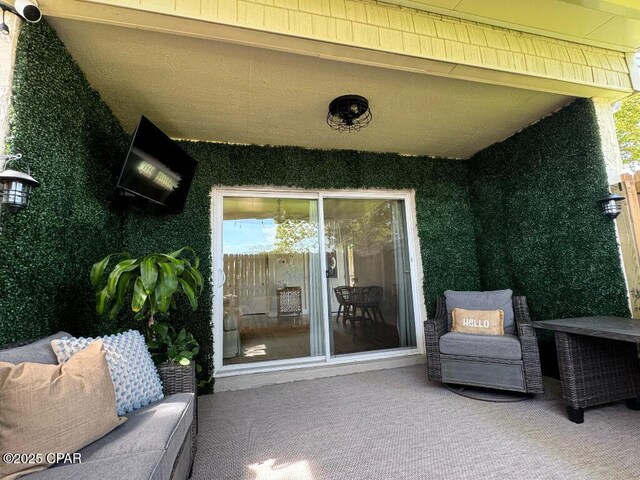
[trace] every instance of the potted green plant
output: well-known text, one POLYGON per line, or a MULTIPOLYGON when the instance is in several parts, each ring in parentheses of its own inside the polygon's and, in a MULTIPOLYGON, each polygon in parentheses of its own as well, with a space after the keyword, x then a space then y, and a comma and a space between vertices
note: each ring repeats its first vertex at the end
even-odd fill
MULTIPOLYGON (((194 373, 199 372, 203 369, 193 360, 199 351, 199 345, 192 334, 183 329, 179 333, 166 322, 157 322, 150 327, 152 334, 147 344, 158 370, 163 372, 162 377, 166 379, 171 378, 172 385, 165 385, 165 391, 168 395, 174 389, 178 391, 195 391, 196 382, 194 373)), ((198 386, 202 387, 211 380, 199 382, 198 386)))
POLYGON ((197 367, 193 359, 199 351, 199 345, 192 335, 184 330, 178 333, 165 322, 156 322, 156 315, 161 314, 165 317, 170 309, 175 307, 175 296, 181 294, 186 296, 193 311, 197 309, 199 296, 203 288, 203 279, 198 269, 199 259, 191 247, 184 247, 171 253, 153 253, 140 258, 133 258, 127 253, 118 253, 109 255, 94 264, 90 273, 91 282, 96 292, 96 310, 100 315, 108 312, 109 318, 116 318, 124 306, 127 296, 131 294, 131 309, 139 319, 146 319, 147 335, 147 344, 157 365, 158 370, 163 372, 165 394, 176 392, 196 392, 196 382, 195 375, 197 367), (107 275, 107 270, 113 259, 121 259, 113 267, 107 275), (184 257, 186 253, 191 253, 191 258, 184 257))
POLYGON ((175 294, 185 294, 193 310, 197 309, 199 296, 203 287, 203 279, 198 269, 199 259, 192 248, 185 247, 170 253, 153 253, 140 258, 133 258, 127 253, 110 254, 92 266, 90 277, 92 285, 96 291, 96 309, 99 314, 108 313, 110 318, 115 319, 124 306, 127 295, 131 293, 131 309, 138 318, 144 318, 148 328, 153 325, 157 314, 166 314, 170 308, 175 307, 175 294), (121 259, 113 267, 107 276, 106 271, 112 259, 121 259), (185 253, 191 253, 192 259, 185 257, 185 253))
POLYGON ((156 363, 159 364, 166 362, 170 362, 185 366, 189 366, 199 351, 199 345, 192 334, 183 329, 178 333, 169 324, 162 322, 157 322, 150 328, 153 332, 152 339, 146 343, 156 363))

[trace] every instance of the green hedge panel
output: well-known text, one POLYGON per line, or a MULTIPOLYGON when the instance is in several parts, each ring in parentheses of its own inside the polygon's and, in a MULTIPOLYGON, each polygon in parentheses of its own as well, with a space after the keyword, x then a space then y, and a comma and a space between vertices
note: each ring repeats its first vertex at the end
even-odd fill
MULTIPOLYGON (((15 65, 11 151, 23 153, 34 177, 41 182, 28 209, 16 216, 4 212, 0 240, 0 292, 0 344, 36 337, 62 329, 88 334, 111 328, 94 315, 94 298, 88 279, 89 268, 98 256, 122 248, 121 217, 106 208, 115 181, 114 166, 121 162, 129 139, 96 92, 92 90, 54 32, 44 21, 37 25, 25 24, 20 33, 15 65)), ((18 166, 27 167, 25 161, 18 166)))
MULTIPOLYGON (((591 100, 579 100, 517 134, 476 154, 470 161, 472 184, 472 201, 476 222, 477 245, 483 289, 513 288, 516 293, 526 295, 533 318, 538 320, 589 315, 610 315, 629 316, 625 282, 621 268, 613 221, 603 215, 597 201, 608 193, 608 187, 595 112, 591 100)), ((552 357, 551 334, 542 334, 546 356, 552 357)), ((546 365, 552 371, 555 365, 546 365)))
MULTIPOLYGON (((89 84, 51 28, 45 23, 24 26, 20 35, 16 67, 12 150, 23 152, 41 186, 36 192, 29 210, 14 217, 5 215, 0 247, 5 254, 0 265, 0 344, 48 334, 62 328, 79 335, 102 334, 136 324, 127 316, 114 323, 95 316, 93 294, 87 278, 91 264, 108 253, 126 249, 136 256, 150 251, 172 250, 186 244, 195 247, 202 259, 204 277, 211 275, 210 192, 213 185, 271 185, 301 188, 351 188, 415 189, 418 227, 425 278, 425 294, 431 311, 437 295, 447 288, 472 289, 480 285, 472 216, 469 200, 467 165, 463 162, 350 151, 326 151, 279 147, 236 146, 197 142, 181 143, 200 163, 185 211, 177 215, 167 214, 148 204, 136 205, 122 215, 110 206, 120 165, 124 159, 130 139, 89 84)), ((212 353, 211 322, 212 291, 207 284, 198 312, 191 312, 183 302, 173 318, 178 325, 187 324, 203 347, 200 360, 210 373, 212 353)))
POLYGON ((480 152, 471 160, 473 205, 476 221, 478 250, 484 288, 510 288, 529 297, 532 314, 539 319, 595 314, 625 315, 629 313, 613 222, 601 213, 598 200, 607 194, 608 188, 594 109, 590 101, 581 99, 505 141, 480 152))

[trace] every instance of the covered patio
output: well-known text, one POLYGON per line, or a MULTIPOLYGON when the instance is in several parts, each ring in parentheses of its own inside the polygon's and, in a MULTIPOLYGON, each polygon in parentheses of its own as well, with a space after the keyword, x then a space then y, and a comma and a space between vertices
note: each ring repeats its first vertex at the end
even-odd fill
POLYGON ((446 291, 510 290, 526 299, 532 321, 597 316, 631 317, 632 307, 616 222, 604 214, 599 201, 616 188, 622 166, 611 104, 639 90, 640 8, 635 1, 527 0, 396 0, 40 0, 43 22, 19 25, 12 21, 1 72, 4 146, 21 157, 40 184, 23 213, 2 216, 0 240, 0 346, 63 332, 76 336, 98 336, 145 327, 130 314, 112 318, 98 315, 88 273, 95 261, 117 251, 139 256, 191 246, 200 258, 204 285, 196 311, 179 301, 168 318, 177 329, 185 327, 199 343, 198 449, 193 467, 193 479, 400 479, 419 478, 628 479, 640 477, 638 413, 619 403, 591 408, 581 426, 568 421, 558 378, 556 348, 551 331, 536 332, 546 393, 516 403, 489 403, 462 397, 427 379, 424 321, 435 317, 436 302, 446 291), (116 189, 141 114, 147 117, 198 164, 183 211, 174 213, 116 189), (330 101, 346 93, 366 97, 372 118, 366 129, 340 133, 327 126, 330 101), (375 298, 342 304, 335 293, 340 286, 348 292, 376 292, 375 298))
MULTIPOLYGON (((381 3, 365 1, 259 2, 191 0, 187 2, 69 1, 41 2, 45 22, 12 27, 15 67, 5 79, 12 94, 11 149, 22 152, 36 176, 47 179, 33 196, 33 207, 20 216, 3 218, 2 247, 10 260, 1 274, 9 294, 2 300, 4 311, 19 311, 17 323, 2 332, 5 342, 47 334, 58 328, 89 334, 119 327, 96 317, 82 279, 92 261, 113 251, 139 252, 190 245, 202 256, 206 284, 201 306, 196 312, 179 312, 200 344, 204 378, 213 374, 218 390, 298 378, 294 368, 312 360, 320 366, 312 375, 350 372, 349 363, 336 358, 331 329, 339 308, 332 292, 337 286, 382 286, 381 305, 397 329, 407 330, 393 344, 375 339, 338 348, 341 352, 361 353, 373 369, 424 362, 423 320, 434 313, 436 298, 446 290, 510 289, 527 297, 534 320, 581 315, 627 315, 630 306, 613 223, 600 212, 598 200, 607 195, 621 168, 610 105, 638 88, 636 8, 609 3, 595 7, 557 0, 549 12, 522 1, 505 11, 418 2, 381 3), (115 187, 139 115, 146 115, 200 164, 184 212, 175 215, 119 196, 115 187), (311 272, 327 271, 326 259, 311 269, 307 256, 272 250, 250 269, 269 273, 254 286, 228 269, 230 254, 250 255, 286 215, 297 222, 324 199, 324 241, 337 257, 338 276, 311 282, 311 272), (269 344, 278 291, 288 283, 300 287, 302 324, 289 329, 302 340, 289 352, 280 340, 269 344), (350 92, 367 98, 374 119, 359 132, 335 132, 325 123, 331 99, 350 92), (391 229, 345 227, 373 209, 391 209, 393 202, 400 209, 385 221, 406 239, 407 281, 400 282, 391 229), (47 276, 55 295, 54 306, 33 299, 30 276, 41 276, 43 266, 30 261, 32 246, 49 272, 64 271, 64 277, 47 276), (224 316, 235 308, 248 338, 224 353, 224 316), (245 252, 234 246, 246 221, 262 230, 245 252), (290 364, 259 365, 262 344, 278 351, 265 357, 290 364), (413 311, 396 316, 399 284, 413 311), (65 302, 69 291, 82 292, 84 302, 65 302), (253 291, 253 298, 238 298, 238 284, 253 291), (389 350, 381 357, 372 352, 382 345, 389 350), (365 198, 372 199, 367 207, 353 207, 365 198), (235 238, 221 232, 236 228, 235 238)), ((541 343, 545 372, 554 372, 554 348, 549 334, 541 343)))

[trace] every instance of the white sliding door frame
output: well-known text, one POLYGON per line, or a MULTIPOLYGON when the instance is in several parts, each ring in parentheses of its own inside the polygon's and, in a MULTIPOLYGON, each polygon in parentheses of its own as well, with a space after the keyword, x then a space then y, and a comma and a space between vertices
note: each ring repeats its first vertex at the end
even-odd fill
POLYGON ((364 190, 304 190, 281 188, 247 187, 237 188, 217 187, 212 190, 211 199, 212 257, 212 276, 211 280, 213 289, 212 314, 213 345, 214 351, 214 377, 218 378, 230 376, 286 370, 314 366, 324 366, 424 354, 425 350, 422 320, 425 314, 424 301, 422 290, 421 261, 416 225, 414 191, 364 190), (325 354, 320 356, 259 362, 247 364, 223 365, 223 308, 222 294, 224 286, 223 257, 223 198, 228 197, 251 197, 315 199, 318 203, 318 230, 321 267, 320 271, 325 272, 327 268, 325 251, 324 218, 324 200, 333 198, 358 199, 403 200, 409 252, 413 305, 416 334, 416 347, 392 349, 341 355, 332 357, 330 347, 331 325, 329 315, 327 280, 322 277, 322 318, 324 329, 325 354))

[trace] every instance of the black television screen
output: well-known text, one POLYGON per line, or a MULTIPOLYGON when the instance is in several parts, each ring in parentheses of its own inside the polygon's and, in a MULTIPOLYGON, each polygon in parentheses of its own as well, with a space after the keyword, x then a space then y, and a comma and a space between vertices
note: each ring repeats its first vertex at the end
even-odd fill
POLYGON ((172 140, 150 121, 145 116, 141 116, 117 184, 119 188, 162 205, 175 212, 182 211, 197 167, 197 162, 185 152, 172 140))

